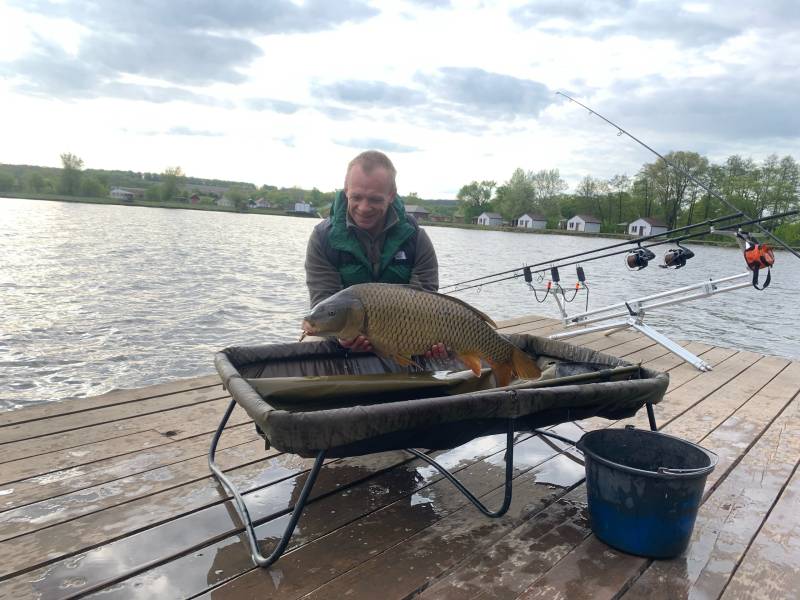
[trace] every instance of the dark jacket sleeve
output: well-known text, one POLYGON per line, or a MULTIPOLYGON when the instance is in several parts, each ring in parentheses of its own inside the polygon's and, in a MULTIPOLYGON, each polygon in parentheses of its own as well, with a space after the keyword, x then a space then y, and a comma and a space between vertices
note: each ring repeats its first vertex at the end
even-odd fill
POLYGON ((329 261, 322 246, 319 231, 315 228, 309 238, 305 262, 306 282, 309 292, 311 308, 321 301, 343 289, 340 275, 338 271, 329 261))
POLYGON ((438 291, 439 283, 438 262, 434 247, 430 239, 424 229, 420 228, 418 232, 417 239, 415 263, 411 275, 410 284, 429 291, 438 291))

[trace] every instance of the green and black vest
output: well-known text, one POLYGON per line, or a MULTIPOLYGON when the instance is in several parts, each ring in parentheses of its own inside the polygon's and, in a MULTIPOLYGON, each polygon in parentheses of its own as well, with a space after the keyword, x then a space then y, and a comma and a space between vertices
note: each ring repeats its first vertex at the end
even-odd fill
POLYGON ((380 258, 379 274, 374 275, 371 264, 359 240, 347 229, 347 200, 341 190, 337 195, 328 218, 316 226, 327 258, 339 272, 344 287, 362 283, 376 282, 405 284, 409 283, 415 261, 418 226, 415 219, 405 213, 404 205, 400 197, 396 197, 389 209, 395 211, 398 221, 386 232, 380 258))

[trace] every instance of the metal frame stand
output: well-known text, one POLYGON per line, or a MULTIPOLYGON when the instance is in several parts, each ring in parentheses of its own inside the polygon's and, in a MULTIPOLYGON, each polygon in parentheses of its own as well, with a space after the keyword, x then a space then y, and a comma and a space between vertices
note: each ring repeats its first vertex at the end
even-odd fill
POLYGON ((406 450, 434 467, 446 478, 483 514, 491 518, 498 518, 504 515, 508 510, 512 501, 513 477, 514 420, 508 419, 505 464, 504 500, 500 508, 495 511, 491 511, 482 503, 459 481, 446 469, 428 455, 415 449, 407 448, 406 450))
POLYGON ((647 310, 672 305, 750 286, 752 277, 749 271, 738 275, 703 282, 593 310, 571 316, 567 315, 556 294, 556 299, 566 327, 573 327, 625 316, 626 319, 566 332, 550 335, 548 339, 563 339, 594 332, 608 330, 608 334, 630 327, 637 330, 693 366, 701 371, 709 371, 713 369, 710 365, 669 338, 643 322, 647 310), (688 293, 694 290, 700 290, 695 293, 688 293), (665 299, 659 302, 652 302, 660 299, 665 299), (733 283, 738 280, 743 280, 738 283, 733 283))
POLYGON ((226 424, 236 404, 232 399, 214 435, 209 452, 208 458, 209 466, 213 474, 228 492, 233 496, 239 516, 244 524, 250 548, 251 558, 258 567, 268 567, 280 558, 288 544, 302 513, 314 484, 323 464, 326 452, 321 450, 317 455, 315 462, 302 489, 298 500, 292 511, 290 520, 280 540, 269 556, 263 556, 260 551, 254 529, 254 524, 241 494, 219 468, 214 459, 217 445, 226 424))
MULTIPOLYGON (((281 557, 287 547, 308 500, 312 488, 323 465, 326 452, 321 450, 317 455, 314 464, 302 489, 298 500, 291 512, 291 517, 278 543, 268 556, 262 556, 255 533, 255 525, 242 495, 215 462, 215 454, 219 440, 236 404, 236 400, 231 400, 212 440, 208 455, 208 463, 213 475, 232 496, 235 502, 237 513, 244 524, 253 563, 262 568, 269 567, 281 557)), ((505 462, 505 493, 503 503, 497 511, 490 511, 462 484, 446 469, 426 454, 415 449, 405 449, 410 453, 433 466, 445 477, 474 505, 485 515, 492 518, 497 518, 505 514, 509 509, 512 497, 513 475, 514 419, 508 419, 505 462)))

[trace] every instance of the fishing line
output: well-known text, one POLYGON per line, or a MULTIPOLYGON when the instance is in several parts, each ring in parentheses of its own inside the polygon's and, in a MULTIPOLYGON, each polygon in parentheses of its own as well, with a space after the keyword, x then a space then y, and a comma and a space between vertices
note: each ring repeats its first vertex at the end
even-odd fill
MULTIPOLYGON (((739 210, 730 202, 721 195, 711 189, 700 181, 689 172, 673 163, 651 147, 618 125, 599 113, 590 108, 584 104, 562 92, 559 91, 555 93, 560 95, 577 104, 618 130, 618 135, 624 134, 663 160, 666 164, 686 177, 704 190, 709 194, 720 201, 733 210, 739 210)), ((789 246, 779 238, 758 223, 753 221, 757 228, 795 256, 800 260, 800 254, 789 246)), ((751 217, 740 211, 742 216, 751 217)))
MULTIPOLYGON (((634 240, 628 240, 565 256, 536 263, 529 266, 536 267, 592 254, 601 251, 639 243, 652 239, 661 238, 668 235, 701 227, 707 227, 720 222, 735 219, 744 215, 740 212, 731 214, 672 229, 659 234, 655 234, 641 237, 634 240)), ((462 286, 466 284, 514 273, 514 276, 496 280, 499 281, 515 278, 520 276, 518 268, 515 268, 443 286, 439 287, 442 293, 450 293, 443 290, 462 286)))
POLYGON ((476 278, 459 283, 443 286, 442 290, 453 288, 440 293, 450 294, 523 277, 530 283, 527 277, 545 273, 554 267, 559 268, 619 255, 629 251, 627 248, 594 256, 585 256, 602 250, 632 244, 644 248, 648 248, 666 244, 677 244, 686 240, 712 234, 721 231, 737 230, 743 226, 755 224, 795 215, 800 214, 799 209, 756 219, 750 219, 719 227, 710 227, 701 231, 689 233, 679 236, 656 241, 649 244, 641 244, 642 240, 654 239, 670 233, 688 229, 722 220, 730 219, 731 215, 680 228, 656 235, 648 236, 639 239, 611 245, 588 251, 530 265, 522 268, 513 269, 476 278), (580 260, 569 262, 559 262, 574 257, 585 257, 580 260), (532 269, 545 264, 550 266, 536 270, 532 269), (468 283, 474 285, 463 285, 468 283))

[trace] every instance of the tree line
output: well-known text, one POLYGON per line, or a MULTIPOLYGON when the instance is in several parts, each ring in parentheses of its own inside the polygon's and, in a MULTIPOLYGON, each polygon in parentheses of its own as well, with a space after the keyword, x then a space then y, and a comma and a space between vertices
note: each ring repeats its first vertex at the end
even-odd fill
MULTIPOLYGON (((526 213, 543 215, 551 228, 577 214, 589 214, 601 220, 601 232, 623 232, 626 224, 640 217, 658 218, 670 229, 731 213, 729 209, 686 176, 659 160, 643 165, 635 175, 618 174, 606 180, 585 175, 571 194, 558 169, 531 170, 515 169, 508 180, 499 185, 491 180, 473 181, 460 188, 455 206, 422 199, 414 191, 406 195, 407 203, 425 206, 431 213, 451 216, 457 212, 468 223, 485 211, 497 212, 509 223, 526 213)), ((188 177, 180 167, 168 167, 161 173, 140 173, 129 171, 84 170, 84 161, 72 152, 60 155, 62 168, 0 165, 0 192, 13 193, 58 194, 81 197, 106 198, 113 186, 143 188, 146 201, 169 202, 184 198, 197 190, 202 203, 213 203, 217 197, 202 192, 203 186, 216 186, 223 189, 238 210, 247 210, 255 199, 264 199, 271 207, 282 210, 292 209, 295 203, 303 202, 323 211, 333 200, 335 192, 263 185, 188 177)), ((714 164, 696 152, 675 151, 665 157, 723 196, 741 211, 753 217, 784 212, 800 208, 800 167, 794 157, 771 155, 760 162, 734 154, 721 164, 714 164)), ((795 216, 782 223, 770 223, 791 244, 800 244, 800 221, 795 216)))
MULTIPOLYGON (((559 222, 578 214, 592 215, 601 221, 601 232, 624 232, 626 225, 640 217, 648 217, 660 220, 670 229, 728 214, 732 211, 686 176, 660 160, 643 165, 636 175, 618 174, 606 180, 587 175, 580 180, 573 193, 566 193, 568 188, 558 169, 527 171, 519 168, 501 185, 489 180, 473 181, 460 189, 457 196, 466 223, 486 211, 497 212, 509 223, 526 213, 545 216, 549 228, 556 228, 559 222)), ((739 210, 754 217, 785 212, 800 208, 800 166, 793 157, 772 155, 760 162, 734 154, 721 164, 714 164, 696 152, 677 151, 667 154, 666 158, 724 197, 739 210)), ((791 216, 783 222, 770 224, 791 244, 800 244, 800 219, 791 216)))

